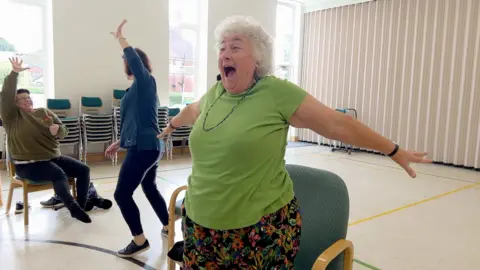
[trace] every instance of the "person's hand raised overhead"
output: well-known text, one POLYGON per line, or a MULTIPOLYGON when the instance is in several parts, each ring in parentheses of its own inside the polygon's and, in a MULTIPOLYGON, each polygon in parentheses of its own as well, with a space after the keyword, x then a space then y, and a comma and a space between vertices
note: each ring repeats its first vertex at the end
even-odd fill
POLYGON ((126 21, 128 20, 124 19, 121 24, 117 27, 117 31, 115 32, 111 32, 111 33, 115 38, 116 39, 124 39, 123 32, 123 26, 128 22, 126 21))
POLYGON ((19 73, 29 69, 29 68, 21 66, 23 65, 23 60, 20 60, 16 57, 13 58, 9 58, 9 60, 12 66, 12 70, 17 73, 19 73))

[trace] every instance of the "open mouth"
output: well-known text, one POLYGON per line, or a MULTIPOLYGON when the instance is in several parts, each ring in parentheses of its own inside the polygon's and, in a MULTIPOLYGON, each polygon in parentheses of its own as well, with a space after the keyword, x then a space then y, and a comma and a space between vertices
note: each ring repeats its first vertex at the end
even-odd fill
POLYGON ((224 73, 227 78, 228 78, 234 75, 236 71, 237 70, 233 67, 224 67, 224 73))

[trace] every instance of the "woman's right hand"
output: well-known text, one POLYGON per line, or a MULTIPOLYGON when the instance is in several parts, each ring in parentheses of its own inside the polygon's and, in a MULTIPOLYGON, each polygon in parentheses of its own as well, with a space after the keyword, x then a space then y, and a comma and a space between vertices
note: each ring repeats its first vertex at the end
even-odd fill
POLYGON ((106 149, 105 153, 105 157, 112 159, 113 157, 118 151, 120 147, 120 141, 117 141, 113 143, 106 149))
POLYGON ((157 138, 164 138, 166 137, 170 134, 175 130, 171 125, 170 123, 162 132, 161 134, 157 135, 157 138))
POLYGON ((115 32, 111 32, 111 33, 114 37, 114 38, 118 40, 118 39, 122 39, 124 38, 123 33, 123 26, 128 22, 126 21, 128 20, 124 19, 121 24, 117 27, 117 31, 115 32))

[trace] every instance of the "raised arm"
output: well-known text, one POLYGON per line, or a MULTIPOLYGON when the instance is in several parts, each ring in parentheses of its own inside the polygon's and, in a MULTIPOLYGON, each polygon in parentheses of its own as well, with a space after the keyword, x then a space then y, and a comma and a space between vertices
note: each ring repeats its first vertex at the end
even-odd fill
POLYGON ((294 113, 289 121, 292 126, 299 128, 307 128, 327 138, 341 141, 345 143, 378 151, 386 155, 390 155, 392 159, 402 167, 412 177, 416 176, 415 171, 410 167, 410 163, 428 163, 432 162, 424 158, 428 153, 412 152, 401 149, 395 143, 379 134, 360 122, 344 114, 327 107, 311 95, 307 95, 296 111, 294 113))
POLYGON ((132 73, 135 77, 137 81, 142 81, 148 79, 150 76, 150 74, 146 67, 143 64, 137 52, 131 47, 126 39, 123 35, 123 27, 127 22, 127 20, 123 20, 121 24, 118 27, 116 32, 110 32, 118 41, 124 53, 124 56, 132 73))
POLYGON ((0 103, 2 121, 3 121, 4 125, 8 125, 10 120, 15 114, 19 109, 16 104, 16 95, 17 85, 19 73, 29 69, 22 67, 23 62, 17 58, 10 58, 9 60, 12 65, 12 70, 10 74, 6 77, 2 89, 0 103))
POLYGON ((175 129, 180 127, 183 126, 193 125, 195 123, 199 116, 201 112, 201 101, 197 101, 195 102, 190 104, 180 111, 180 113, 173 118, 170 122, 169 126, 166 128, 164 130, 161 134, 156 137, 161 138, 169 134, 175 130, 175 129))

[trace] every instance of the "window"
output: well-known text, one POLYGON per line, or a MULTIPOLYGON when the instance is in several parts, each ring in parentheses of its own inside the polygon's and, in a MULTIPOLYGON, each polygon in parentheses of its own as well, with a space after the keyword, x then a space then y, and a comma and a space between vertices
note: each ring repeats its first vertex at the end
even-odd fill
POLYGON ((45 102, 46 88, 44 82, 45 71, 48 67, 48 48, 47 28, 48 22, 47 17, 49 13, 47 9, 46 0, 33 1, 29 0, 0 0, 0 85, 2 85, 5 77, 12 70, 8 58, 16 56, 23 59, 25 66, 30 67, 30 69, 22 73, 19 78, 19 88, 25 88, 30 90, 32 99, 35 107, 45 107, 45 102))
POLYGON ((277 5, 276 24, 275 55, 275 75, 280 78, 291 80, 293 79, 293 67, 295 66, 297 58, 295 51, 295 44, 298 33, 297 13, 298 5, 287 1, 279 1, 277 5))
POLYGON ((193 102, 195 97, 197 74, 199 30, 199 0, 169 0, 169 21, 170 43, 169 76, 169 96, 170 106, 181 106, 193 102))

